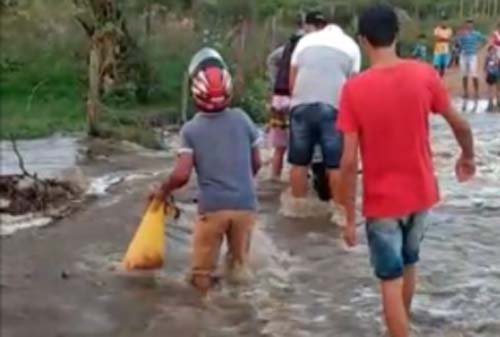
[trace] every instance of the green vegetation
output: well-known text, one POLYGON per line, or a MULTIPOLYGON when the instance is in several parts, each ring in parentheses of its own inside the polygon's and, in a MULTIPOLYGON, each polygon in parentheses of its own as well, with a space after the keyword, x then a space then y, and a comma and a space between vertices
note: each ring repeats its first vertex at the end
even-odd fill
POLYGON ((81 95, 85 87, 84 80, 80 78, 82 71, 78 66, 78 62, 74 62, 60 53, 42 53, 33 51, 33 59, 27 60, 31 56, 28 51, 25 58, 2 58, 0 90, 1 98, 0 102, 1 112, 1 132, 2 138, 10 135, 23 138, 43 136, 60 130, 69 131, 83 131, 85 127, 85 121, 84 102, 81 95))
MULTIPOLYGON (((152 119, 167 122, 179 122, 181 117, 183 76, 191 55, 202 45, 212 45, 218 48, 228 60, 235 78, 236 91, 235 104, 241 105, 258 121, 264 121, 266 116, 265 103, 269 94, 265 63, 268 52, 275 46, 283 42, 292 30, 298 13, 311 8, 321 9, 330 14, 343 15, 349 31, 353 33, 357 15, 361 7, 374 2, 370 0, 123 0, 1 0, 0 5, 0 35, 2 46, 0 53, 0 98, 1 118, 0 139, 12 136, 21 138, 38 137, 57 132, 86 131, 86 103, 88 94, 89 52, 92 41, 80 22, 92 17, 85 11, 85 4, 115 4, 132 40, 128 42, 136 52, 127 56, 128 65, 135 73, 127 72, 127 79, 101 92, 100 122, 103 136, 131 139, 155 147, 158 143, 150 129, 152 119)), ((468 16, 476 17, 483 31, 488 31, 499 16, 500 0, 476 0, 472 1, 450 0, 388 0, 398 7, 403 23, 403 50, 409 50, 418 32, 430 32, 439 15, 444 11, 452 18, 452 22, 456 27, 468 16)), ((97 29, 108 29, 101 24, 97 29)), ((194 112, 190 106, 188 115, 194 112)))

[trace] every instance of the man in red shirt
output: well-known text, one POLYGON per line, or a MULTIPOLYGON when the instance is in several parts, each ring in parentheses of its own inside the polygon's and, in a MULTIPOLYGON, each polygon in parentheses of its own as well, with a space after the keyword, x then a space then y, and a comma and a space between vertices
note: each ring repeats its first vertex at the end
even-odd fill
POLYGON ((456 165, 457 178, 461 183, 474 177, 475 169, 472 132, 468 124, 452 106, 444 85, 433 68, 419 61, 399 59, 396 54, 395 43, 399 29, 397 16, 391 6, 377 5, 366 10, 360 18, 359 29, 361 43, 371 62, 371 68, 348 81, 343 89, 337 126, 344 134, 344 150, 341 165, 341 200, 346 208, 347 220, 344 237, 348 245, 352 246, 356 244, 355 205, 358 148, 361 154, 363 166, 363 211, 367 221, 367 234, 372 264, 376 275, 381 281, 385 319, 391 337, 409 337, 409 312, 415 287, 416 273, 415 265, 419 259, 419 247, 424 235, 426 212, 439 201, 438 188, 433 166, 429 135, 429 117, 431 112, 439 114, 449 123, 462 150, 456 165))

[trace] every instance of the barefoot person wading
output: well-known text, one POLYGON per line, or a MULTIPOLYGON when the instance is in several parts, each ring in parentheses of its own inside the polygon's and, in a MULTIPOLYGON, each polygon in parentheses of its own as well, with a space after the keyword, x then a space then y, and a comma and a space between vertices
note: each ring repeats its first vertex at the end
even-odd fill
MULTIPOLYGON (((312 31, 302 38, 293 53, 291 62, 290 83, 291 98, 290 139, 288 159, 292 166, 290 175, 291 189, 293 198, 300 202, 306 197, 308 186, 307 176, 309 167, 312 161, 315 146, 320 145, 323 161, 328 169, 329 183, 332 197, 338 195, 335 191, 339 182, 339 169, 342 147, 342 135, 332 126, 337 118, 338 99, 342 87, 346 80, 360 70, 361 57, 358 45, 337 25, 328 23, 324 16, 319 12, 311 12, 306 15, 306 30, 312 31)), ((335 202, 335 222, 340 225, 343 223, 343 209, 335 202)))
POLYGON ((191 283, 205 295, 213 286, 222 241, 226 236, 228 243, 228 253, 226 261, 228 271, 239 280, 245 275, 252 233, 255 222, 255 212, 257 204, 256 192, 253 178, 260 168, 260 158, 257 129, 246 113, 239 109, 229 107, 232 92, 231 77, 223 60, 217 51, 205 47, 193 57, 189 70, 193 100, 199 111, 192 120, 185 124, 181 131, 182 142, 174 170, 153 196, 159 200, 167 200, 169 194, 187 183, 193 169, 196 171, 199 191, 199 216, 194 226, 192 260, 191 283))
POLYGON ((376 276, 380 281, 385 319, 391 337, 408 337, 411 304, 416 284, 416 265, 419 260, 419 248, 425 232, 427 212, 439 201, 438 189, 432 160, 429 137, 429 118, 432 112, 438 114, 444 118, 452 129, 461 149, 461 154, 456 165, 456 176, 461 183, 474 177, 475 169, 472 132, 468 124, 452 106, 446 89, 437 72, 427 64, 417 61, 400 59, 396 54, 395 45, 399 28, 397 16, 391 7, 383 5, 369 7, 361 16, 359 22, 359 33, 362 46, 371 61, 371 68, 348 81, 343 89, 337 126, 344 134, 344 147, 341 165, 341 198, 347 210, 347 224, 344 234, 346 242, 351 246, 356 244, 355 203, 358 150, 360 150, 363 167, 363 213, 367 220, 366 228, 371 259, 376 276))

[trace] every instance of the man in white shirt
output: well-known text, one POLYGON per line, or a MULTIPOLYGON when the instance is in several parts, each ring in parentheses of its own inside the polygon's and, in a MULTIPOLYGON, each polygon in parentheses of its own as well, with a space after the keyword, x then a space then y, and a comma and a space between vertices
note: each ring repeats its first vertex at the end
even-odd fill
MULTIPOLYGON (((328 23, 324 16, 319 12, 311 12, 306 15, 306 31, 312 31, 300 40, 292 56, 290 76, 291 102, 290 133, 289 155, 288 159, 292 166, 291 175, 291 182, 292 196, 296 198, 305 198, 307 191, 307 172, 312 160, 315 145, 320 145, 324 162, 327 167, 331 194, 335 198, 339 175, 339 166, 342 153, 342 136, 334 127, 338 112, 338 102, 342 87, 348 78, 360 71, 361 63, 361 53, 359 47, 354 40, 350 37, 337 25, 328 23)), ((341 207, 336 203, 335 215, 342 216, 343 212, 341 207)), ((341 217, 336 217, 335 222, 343 222, 341 217)))

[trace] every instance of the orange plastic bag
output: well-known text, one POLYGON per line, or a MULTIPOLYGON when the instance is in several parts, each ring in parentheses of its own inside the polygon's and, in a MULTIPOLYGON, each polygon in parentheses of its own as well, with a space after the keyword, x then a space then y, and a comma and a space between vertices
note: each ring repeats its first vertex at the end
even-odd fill
POLYGON ((141 270, 156 269, 162 267, 164 262, 165 240, 165 228, 166 210, 163 204, 154 199, 150 204, 129 246, 123 261, 123 264, 126 270, 141 270))

